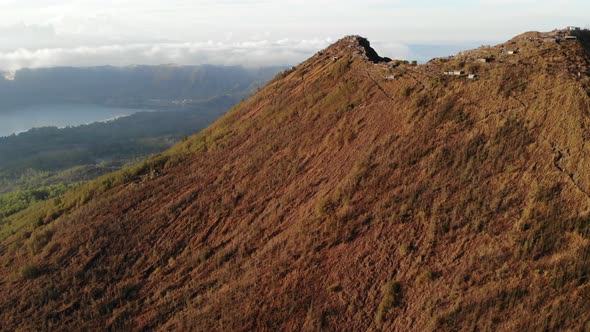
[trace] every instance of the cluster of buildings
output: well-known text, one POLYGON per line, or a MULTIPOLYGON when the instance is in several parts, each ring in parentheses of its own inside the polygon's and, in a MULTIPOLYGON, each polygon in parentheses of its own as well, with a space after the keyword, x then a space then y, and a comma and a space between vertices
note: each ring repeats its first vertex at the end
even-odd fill
POLYGON ((444 75, 451 76, 458 76, 460 77, 465 76, 470 79, 474 79, 478 78, 478 75, 471 73, 472 74, 467 74, 463 71, 457 70, 453 70, 455 71, 447 71, 443 72, 444 75))
MULTIPOLYGON (((470 79, 475 79, 479 77, 475 74, 467 74, 460 70, 455 70, 451 71, 447 71, 443 72, 444 75, 451 76, 456 76, 460 77, 465 76, 470 79)), ((569 40, 577 40, 577 36, 573 33, 579 32, 582 30, 580 27, 574 26, 568 26, 565 30, 571 33, 563 37, 566 41, 569 40)), ((518 54, 518 50, 505 50, 507 49, 501 51, 501 54, 506 55, 513 55, 518 54)), ((481 63, 486 63, 490 62, 495 59, 487 57, 485 58, 479 58, 474 61, 481 63)), ((559 42, 560 40, 554 37, 543 38, 543 41, 548 42, 559 42)))
MULTIPOLYGON (((573 26, 569 26, 565 29, 571 33, 578 32, 582 30, 580 27, 573 26)), ((565 40, 577 40, 577 36, 575 35, 570 34, 565 36, 565 40)))
MULTIPOLYGON (((469 79, 477 79, 478 75, 474 73, 467 73, 461 70, 453 70, 449 71, 444 71, 442 75, 460 77, 465 77, 469 79)), ((570 33, 564 36, 560 36, 566 40, 577 40, 577 36, 576 32, 582 31, 581 27, 572 26, 568 26, 565 30, 570 33)), ((535 38, 527 37, 527 39, 541 39, 545 42, 554 42, 559 43, 561 40, 557 38, 557 34, 559 30, 555 30, 553 34, 545 37, 546 38, 535 38)), ((494 57, 483 57, 475 59, 475 62, 480 63, 488 63, 494 61, 494 57)), ((501 51, 501 55, 514 55, 520 53, 516 50, 505 49, 501 51)), ((385 77, 386 80, 393 80, 397 77, 393 74, 385 77)), ((559 31, 563 32, 563 30, 559 31)))

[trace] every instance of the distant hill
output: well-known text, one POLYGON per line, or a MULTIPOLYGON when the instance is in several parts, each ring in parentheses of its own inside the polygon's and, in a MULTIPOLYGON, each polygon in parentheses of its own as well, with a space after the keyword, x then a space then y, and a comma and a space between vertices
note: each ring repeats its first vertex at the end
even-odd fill
MULTIPOLYGON (((26 106, 38 105, 41 110, 47 109, 47 117, 51 117, 52 105, 71 104, 72 110, 77 111, 76 104, 82 104, 78 112, 85 112, 84 104, 95 104, 151 110, 112 121, 59 129, 54 127, 38 128, 11 137, 0 137, 0 194, 22 189, 34 190, 40 187, 62 183, 73 183, 92 179, 99 175, 119 169, 125 164, 142 159, 151 154, 161 152, 188 135, 194 134, 214 121, 241 100, 248 97, 280 71, 281 67, 267 67, 254 69, 237 66, 183 66, 164 65, 152 66, 24 69, 0 80, 0 112, 11 112, 10 117, 18 119, 18 112, 27 112, 26 106)), ((23 118, 31 116, 23 113, 23 118)))
POLYGON ((159 66, 139 66, 117 67, 107 66, 82 68, 74 67, 62 67, 18 70, 6 78, 0 77, 0 112, 31 105, 54 103, 86 103, 136 108, 167 109, 179 109, 212 97, 227 95, 246 97, 274 76, 282 67, 247 68, 236 66, 217 66, 209 65, 189 66, 161 65, 159 66))
POLYGON ((90 180, 102 174, 116 170, 128 163, 140 160, 152 154, 162 152, 182 139, 195 133, 206 127, 221 116, 229 109, 241 100, 236 97, 224 96, 192 105, 188 110, 139 112, 129 116, 106 122, 99 122, 85 125, 62 128, 50 127, 36 128, 20 134, 0 138, 0 194, 20 189, 32 189, 36 187, 60 183, 71 183, 90 180), (78 171, 72 172, 73 167, 78 171))
POLYGON ((590 156, 590 31, 556 31, 549 33, 528 32, 498 46, 484 47, 417 65, 380 57, 363 37, 348 36, 277 78, 204 130, 167 151, 4 219, 0 231, 0 320, 5 330, 354 331, 584 331, 590 327, 590 156))

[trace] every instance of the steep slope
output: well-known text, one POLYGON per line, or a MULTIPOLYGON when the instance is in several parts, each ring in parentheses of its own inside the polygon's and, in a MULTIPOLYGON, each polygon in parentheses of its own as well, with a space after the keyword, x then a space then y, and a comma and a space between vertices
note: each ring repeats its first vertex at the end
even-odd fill
MULTIPOLYGON (((133 168, 103 179, 14 220, 15 234, 2 241, 0 313, 1 329, 71 329, 196 330, 541 330, 589 328, 590 283, 590 174, 587 170, 590 150, 589 60, 584 45, 586 32, 576 41, 551 41, 552 34, 527 33, 499 46, 485 47, 416 67, 379 57, 362 37, 347 37, 274 80, 211 127, 163 154, 133 168), (455 69, 479 75, 477 79, 442 74, 455 69), (517 54, 503 54, 501 50, 517 50, 517 54)), ((553 33, 562 40, 566 32, 553 33)))

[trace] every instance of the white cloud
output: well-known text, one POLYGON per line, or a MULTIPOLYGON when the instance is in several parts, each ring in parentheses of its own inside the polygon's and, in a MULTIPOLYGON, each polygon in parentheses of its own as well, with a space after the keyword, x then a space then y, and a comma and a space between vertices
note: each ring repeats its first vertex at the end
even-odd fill
MULTIPOLYGON (((117 44, 94 46, 82 46, 67 48, 53 48, 31 49, 22 48, 8 51, 0 51, 0 69, 6 71, 12 71, 24 68, 36 68, 60 66, 94 66, 106 64, 120 66, 139 64, 177 64, 194 65, 201 64, 259 66, 288 65, 295 65, 336 41, 330 38, 322 39, 318 38, 309 40, 283 39, 274 41, 268 40, 255 40, 240 42, 212 41, 202 42, 170 43, 151 43, 117 44)), ((381 55, 396 58, 407 58, 410 54, 410 50, 406 45, 399 43, 375 41, 371 44, 381 55)))
POLYGON ((59 66, 91 66, 107 64, 122 66, 136 64, 207 64, 261 66, 294 64, 300 62, 331 43, 330 39, 295 40, 285 39, 277 41, 259 40, 230 43, 224 42, 160 43, 120 44, 97 46, 82 46, 70 48, 46 48, 33 50, 22 48, 10 51, 0 52, 0 68, 10 71, 26 67, 31 68, 59 66))
POLYGON ((412 58, 412 49, 403 45, 428 44, 446 44, 461 45, 477 43, 488 44, 502 41, 527 30, 548 30, 567 25, 587 26, 590 2, 579 0, 459 0, 448 1, 428 0, 369 0, 361 2, 350 0, 191 0, 36 0, 0 0, 0 68, 18 68, 25 66, 81 65, 176 63, 204 63, 210 61, 223 64, 258 64, 295 63, 325 46, 327 36, 335 40, 347 34, 360 34, 370 39, 380 54, 391 57, 412 58), (216 41, 211 45, 208 40, 216 41))

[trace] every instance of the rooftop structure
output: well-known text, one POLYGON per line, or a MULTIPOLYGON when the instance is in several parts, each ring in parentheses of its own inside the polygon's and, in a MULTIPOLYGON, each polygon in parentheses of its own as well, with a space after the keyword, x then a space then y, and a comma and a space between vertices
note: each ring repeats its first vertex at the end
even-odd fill
POLYGON ((455 71, 446 71, 442 74, 446 75, 455 76, 460 76, 466 74, 462 71, 458 70, 453 70, 455 71))

